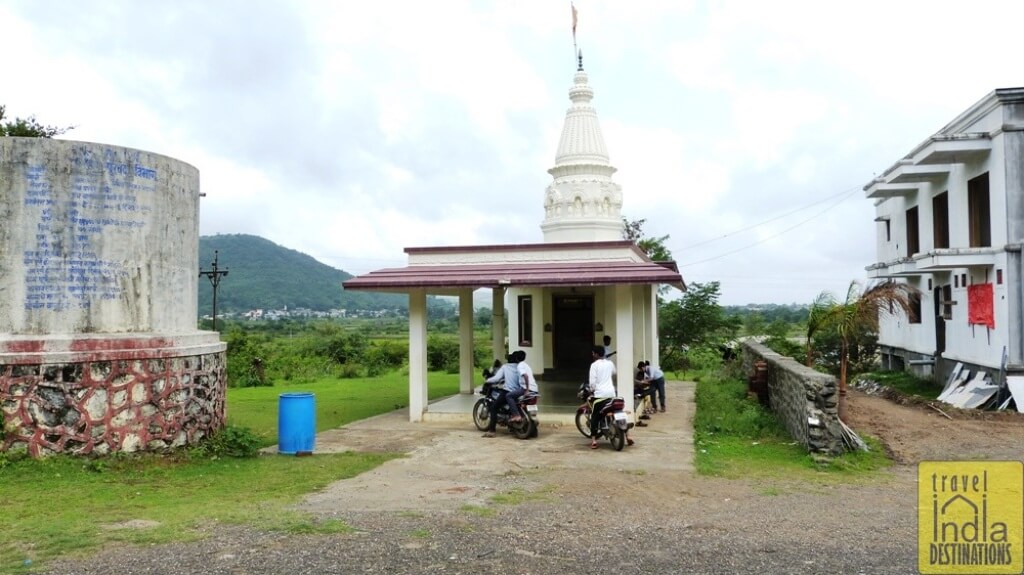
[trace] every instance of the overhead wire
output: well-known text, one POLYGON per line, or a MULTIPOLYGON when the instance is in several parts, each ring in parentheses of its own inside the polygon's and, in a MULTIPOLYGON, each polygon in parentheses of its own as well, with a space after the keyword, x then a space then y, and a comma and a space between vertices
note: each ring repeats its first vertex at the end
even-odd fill
POLYGON ((744 246, 709 258, 693 262, 678 264, 681 268, 709 262, 743 251, 780 236, 817 218, 843 203, 849 196, 860 188, 850 188, 839 193, 781 215, 713 239, 688 246, 692 247, 716 241, 735 234, 755 228, 822 203, 829 200, 839 198, 835 202, 810 217, 776 233, 744 246))
POLYGON ((844 198, 851 193, 861 188, 857 187, 851 187, 837 193, 832 194, 817 201, 774 217, 724 234, 697 242, 688 246, 683 246, 680 250, 686 250, 707 244, 711 244, 712 241, 717 241, 738 233, 751 230, 792 215, 824 203, 842 195, 844 198))

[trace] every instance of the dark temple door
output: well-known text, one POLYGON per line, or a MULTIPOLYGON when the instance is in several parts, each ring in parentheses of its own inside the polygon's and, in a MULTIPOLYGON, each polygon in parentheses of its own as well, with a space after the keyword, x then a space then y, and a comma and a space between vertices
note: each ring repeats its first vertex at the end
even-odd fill
POLYGON ((552 327, 553 345, 553 367, 560 371, 585 371, 591 362, 591 350, 594 339, 594 301, 592 295, 572 295, 570 296, 554 296, 553 301, 552 327))

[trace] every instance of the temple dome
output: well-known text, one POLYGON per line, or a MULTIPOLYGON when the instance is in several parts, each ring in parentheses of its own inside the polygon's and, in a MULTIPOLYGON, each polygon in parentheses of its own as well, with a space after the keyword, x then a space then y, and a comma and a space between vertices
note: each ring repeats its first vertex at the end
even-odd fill
POLYGON ((588 82, 588 77, 581 64, 574 77, 574 82, 568 93, 571 103, 566 115, 554 165, 548 172, 554 180, 547 188, 544 201, 545 219, 541 226, 545 242, 571 242, 621 240, 623 231, 621 211, 622 201, 621 187, 611 179, 616 169, 610 163, 606 146, 592 101, 594 93, 588 82))

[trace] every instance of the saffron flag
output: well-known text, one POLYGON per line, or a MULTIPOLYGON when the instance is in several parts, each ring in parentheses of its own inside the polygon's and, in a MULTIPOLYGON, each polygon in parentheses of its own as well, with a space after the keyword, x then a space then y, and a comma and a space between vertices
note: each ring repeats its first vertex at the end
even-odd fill
POLYGON ((577 25, 577 11, 573 3, 571 1, 572 21, 572 33, 575 40, 576 29, 577 25))
POLYGON ((983 284, 976 284, 968 286, 968 323, 973 324, 984 325, 990 328, 995 328, 993 308, 993 286, 990 282, 983 284))

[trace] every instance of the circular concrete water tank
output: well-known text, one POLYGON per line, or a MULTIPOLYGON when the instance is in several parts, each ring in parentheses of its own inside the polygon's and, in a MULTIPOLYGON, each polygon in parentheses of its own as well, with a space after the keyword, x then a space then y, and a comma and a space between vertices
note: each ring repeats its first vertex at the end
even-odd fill
POLYGON ((88 453, 163 449, 192 443, 224 425, 224 346, 217 333, 197 331, 199 172, 191 165, 156 153, 103 144, 35 138, 0 138, 0 291, 0 406, 5 424, 1 449, 27 448, 34 456, 51 452, 88 453))

